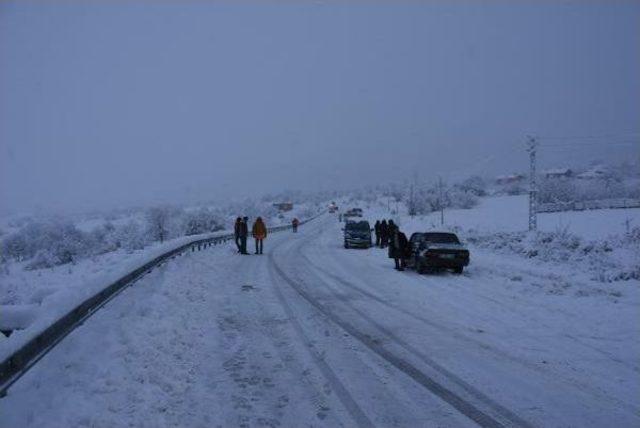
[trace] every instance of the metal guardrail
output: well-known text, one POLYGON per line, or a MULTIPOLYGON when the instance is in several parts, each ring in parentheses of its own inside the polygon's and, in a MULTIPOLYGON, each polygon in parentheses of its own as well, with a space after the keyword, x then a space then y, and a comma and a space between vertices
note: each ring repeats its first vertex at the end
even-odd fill
MULTIPOLYGON (((125 275, 81 303, 44 330, 0 363, 0 398, 5 396, 8 389, 15 382, 43 357, 58 343, 99 309, 126 288, 165 262, 187 251, 199 251, 234 239, 233 233, 209 238, 197 239, 160 255, 142 266, 125 275)), ((268 232, 272 233, 292 229, 291 225, 268 228, 268 232)), ((318 217, 322 213, 299 223, 302 225, 318 217)))

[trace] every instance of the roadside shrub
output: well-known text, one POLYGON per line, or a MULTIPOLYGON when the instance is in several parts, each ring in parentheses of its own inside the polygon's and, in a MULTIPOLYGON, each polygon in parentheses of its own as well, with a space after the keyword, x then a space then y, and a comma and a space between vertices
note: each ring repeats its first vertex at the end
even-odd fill
POLYGON ((178 235, 179 226, 176 224, 178 219, 182 213, 180 209, 167 205, 166 205, 149 208, 146 213, 147 233, 152 241, 158 241, 162 242, 178 235))
POLYGON ((542 179, 540 182, 538 192, 538 202, 545 203, 571 202, 577 200, 578 196, 578 189, 571 180, 565 179, 551 178, 553 179, 542 179))
POLYGON ((446 208, 468 209, 472 208, 478 204, 478 197, 473 192, 454 187, 448 193, 447 203, 445 207, 446 208))
POLYGON ((79 230, 70 222, 59 220, 52 220, 47 222, 30 222, 3 241, 6 256, 19 261, 34 259, 26 268, 33 269, 54 266, 71 262, 87 253, 90 247, 90 237, 85 233, 79 230))
POLYGON ((487 192, 486 191, 487 186, 485 181, 482 177, 478 176, 471 176, 455 186, 462 191, 467 192, 479 197, 486 196, 487 192))
POLYGON ((615 198, 632 198, 636 199, 640 198, 640 186, 632 180, 624 181, 609 179, 602 179, 584 180, 565 178, 550 178, 540 180, 538 197, 540 202, 545 203, 561 203, 591 201, 615 198))
POLYGON ((630 235, 613 236, 607 239, 585 241, 579 237, 569 233, 565 230, 559 230, 555 232, 513 232, 482 234, 472 230, 467 231, 467 241, 472 244, 495 251, 508 254, 513 254, 528 258, 533 258, 546 262, 579 263, 586 271, 590 273, 593 280, 603 282, 622 281, 634 279, 640 279, 640 268, 637 263, 628 263, 632 258, 624 255, 630 252, 637 255, 640 251, 640 228, 635 228, 630 235))
POLYGON ((144 229, 138 222, 130 221, 116 229, 114 236, 116 241, 120 247, 128 251, 140 250, 150 243, 150 239, 145 233, 144 229))
POLYGON ((183 223, 182 228, 183 234, 188 236, 193 235, 213 232, 224 229, 224 220, 210 209, 202 208, 201 209, 184 213, 182 221, 183 223))

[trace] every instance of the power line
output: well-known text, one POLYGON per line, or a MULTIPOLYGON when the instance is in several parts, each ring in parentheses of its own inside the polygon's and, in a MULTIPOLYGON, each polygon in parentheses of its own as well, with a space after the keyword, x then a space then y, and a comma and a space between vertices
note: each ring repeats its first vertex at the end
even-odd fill
POLYGON ((536 137, 540 140, 578 140, 601 139, 605 139, 628 138, 636 138, 640 137, 640 132, 631 132, 633 133, 619 134, 591 135, 575 136, 550 136, 536 137))
POLYGON ((587 147, 602 146, 603 148, 607 147, 618 146, 630 146, 638 144, 640 140, 638 141, 627 141, 607 143, 605 145, 602 143, 571 143, 549 144, 539 144, 540 147, 550 148, 554 148, 559 147, 559 148, 566 147, 587 147))

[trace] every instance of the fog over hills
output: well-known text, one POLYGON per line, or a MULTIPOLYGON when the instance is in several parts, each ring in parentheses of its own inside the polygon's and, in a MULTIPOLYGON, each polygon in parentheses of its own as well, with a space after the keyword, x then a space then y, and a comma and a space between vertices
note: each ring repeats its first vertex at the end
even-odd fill
POLYGON ((640 3, 636 2, 287 2, 209 2, 5 1, 0 4, 0 209, 3 213, 104 208, 171 201, 183 202, 253 196, 285 189, 322 190, 401 180, 418 173, 423 179, 458 177, 473 174, 494 175, 528 168, 524 144, 527 134, 550 137, 540 155, 542 167, 639 158, 640 106, 640 3))

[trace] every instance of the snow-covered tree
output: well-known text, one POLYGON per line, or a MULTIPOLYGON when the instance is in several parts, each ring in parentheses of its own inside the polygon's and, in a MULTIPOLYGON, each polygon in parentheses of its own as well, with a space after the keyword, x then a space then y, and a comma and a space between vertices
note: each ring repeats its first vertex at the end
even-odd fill
POLYGON ((146 217, 149 235, 153 241, 158 241, 163 242, 167 239, 173 236, 176 222, 181 213, 180 210, 171 206, 165 205, 153 207, 147 210, 146 217))
POLYGON ((212 232, 223 229, 224 220, 210 209, 202 208, 197 210, 184 213, 182 223, 183 221, 183 232, 186 236, 212 232))
POLYGON ((482 177, 475 175, 462 181, 462 182, 455 186, 456 187, 465 192, 467 192, 480 197, 486 195, 486 190, 487 186, 486 183, 482 177))

